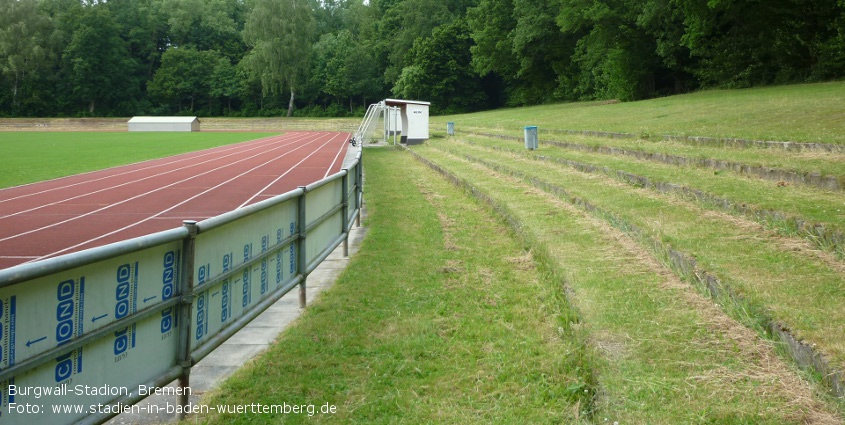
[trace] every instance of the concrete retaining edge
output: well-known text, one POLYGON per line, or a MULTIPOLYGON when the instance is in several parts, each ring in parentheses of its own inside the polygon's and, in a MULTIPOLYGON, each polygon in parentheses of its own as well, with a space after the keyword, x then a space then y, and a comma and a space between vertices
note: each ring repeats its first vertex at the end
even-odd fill
MULTIPOLYGON (((655 136, 655 138, 670 141, 675 141, 700 146, 721 147, 778 149, 790 151, 845 152, 845 145, 834 144, 830 143, 785 141, 770 141, 733 138, 675 135, 664 134, 655 136)), ((642 135, 631 133, 582 130, 566 130, 552 129, 545 132, 556 134, 565 134, 622 139, 650 139, 651 135, 642 135)))

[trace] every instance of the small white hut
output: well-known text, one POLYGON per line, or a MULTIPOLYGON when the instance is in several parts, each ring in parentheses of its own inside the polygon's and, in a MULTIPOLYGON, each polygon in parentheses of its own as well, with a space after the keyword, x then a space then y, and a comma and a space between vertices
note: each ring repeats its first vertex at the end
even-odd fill
POLYGON ((136 116, 128 121, 128 131, 132 132, 139 131, 177 132, 187 132, 200 131, 200 122, 196 116, 188 117, 180 117, 182 116, 173 117, 136 116))
POLYGON ((421 143, 429 138, 429 112, 430 102, 410 100, 390 99, 386 99, 383 101, 386 106, 400 108, 401 122, 401 142, 410 145, 421 143))

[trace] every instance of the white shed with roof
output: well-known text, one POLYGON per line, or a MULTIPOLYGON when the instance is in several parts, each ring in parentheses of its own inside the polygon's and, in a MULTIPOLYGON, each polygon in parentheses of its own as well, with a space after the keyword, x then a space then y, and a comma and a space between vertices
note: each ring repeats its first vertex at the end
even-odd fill
POLYGON ((390 99, 384 99, 384 105, 391 107, 400 107, 401 123, 401 142, 410 145, 421 143, 429 138, 429 112, 430 102, 412 100, 390 99))
POLYGON ((153 116, 136 116, 128 121, 128 131, 149 131, 172 132, 185 132, 200 131, 200 122, 196 116, 187 117, 177 116, 173 117, 153 116))

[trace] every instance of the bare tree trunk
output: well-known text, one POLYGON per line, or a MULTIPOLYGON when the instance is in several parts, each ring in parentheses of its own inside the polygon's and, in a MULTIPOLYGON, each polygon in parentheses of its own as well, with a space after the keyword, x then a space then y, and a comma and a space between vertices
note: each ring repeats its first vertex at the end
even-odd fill
POLYGON ((18 73, 15 73, 15 76, 13 84, 13 99, 12 103, 13 109, 16 109, 17 105, 17 101, 18 87, 20 78, 18 73))
POLYGON ((93 114, 95 109, 95 100, 91 100, 89 104, 89 114, 93 114))
POLYGON ((288 107, 287 116, 287 117, 291 117, 294 105, 294 101, 295 95, 294 90, 295 89, 291 88, 291 94, 288 107))

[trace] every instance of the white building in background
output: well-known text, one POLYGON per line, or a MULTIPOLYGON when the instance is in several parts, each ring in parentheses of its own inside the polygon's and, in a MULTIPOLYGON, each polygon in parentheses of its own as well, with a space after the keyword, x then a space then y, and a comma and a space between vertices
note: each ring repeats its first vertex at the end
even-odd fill
POLYGON ((398 107, 401 118, 401 143, 405 143, 409 145, 420 144, 429 138, 429 112, 430 102, 410 100, 390 99, 384 99, 384 105, 390 107, 398 107))
POLYGON ((187 117, 165 117, 143 116, 136 116, 128 121, 128 131, 133 132, 137 131, 180 132, 187 132, 200 131, 200 122, 197 116, 187 117))

